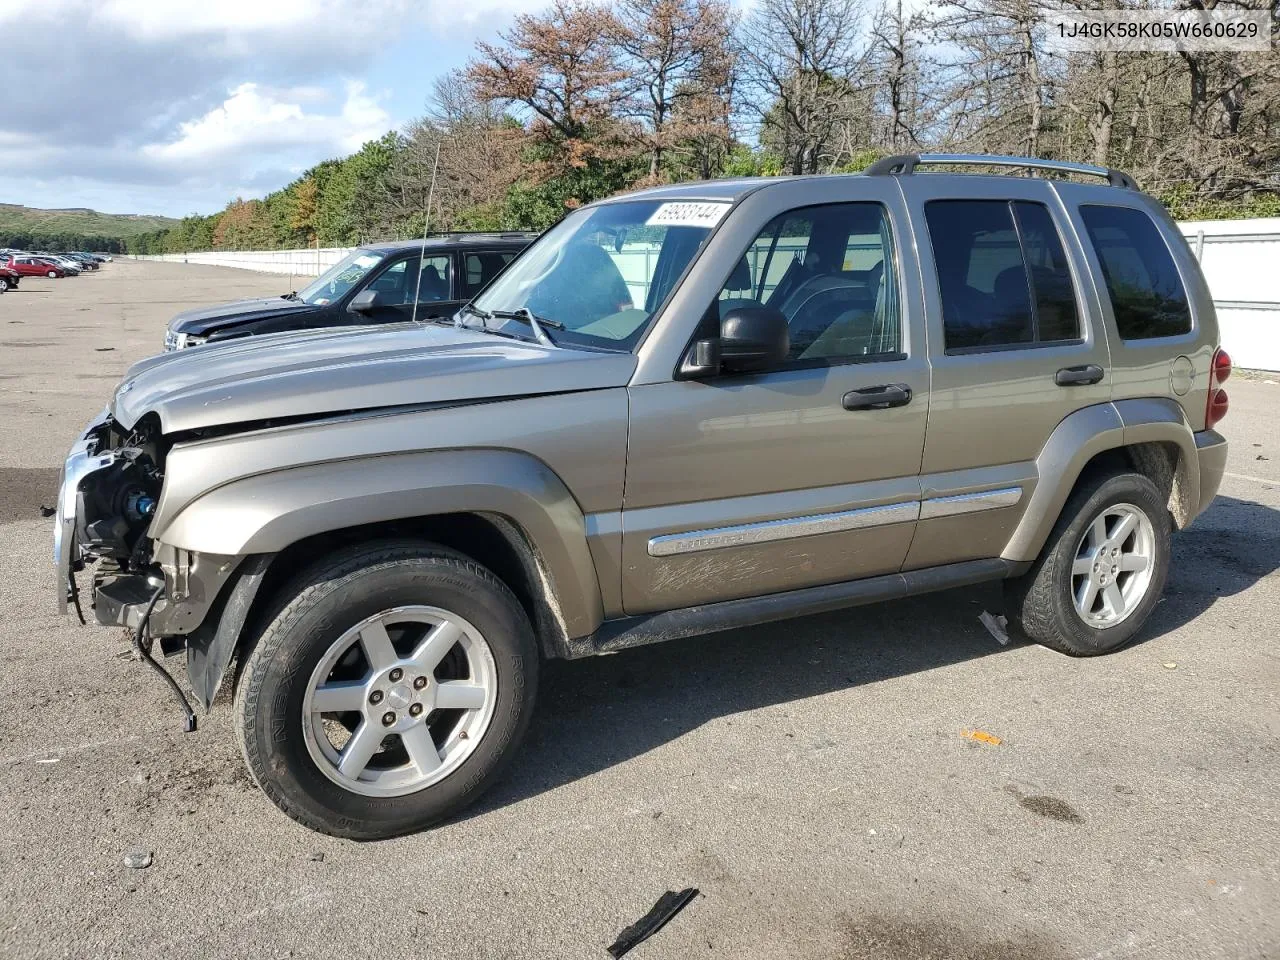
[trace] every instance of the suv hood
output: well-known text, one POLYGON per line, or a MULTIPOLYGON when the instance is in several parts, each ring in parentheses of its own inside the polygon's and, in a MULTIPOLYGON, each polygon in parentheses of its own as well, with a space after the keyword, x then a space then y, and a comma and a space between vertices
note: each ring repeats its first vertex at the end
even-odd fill
POLYGON ((320 308, 310 304, 285 299, 278 297, 248 299, 185 311, 177 314, 168 325, 169 331, 191 335, 203 336, 214 330, 221 329, 248 321, 303 311, 316 311, 320 308))
POLYGON ((274 334, 191 348, 146 359, 132 366, 109 404, 113 417, 127 431, 146 413, 157 413, 164 433, 273 419, 312 416, 356 410, 537 395, 625 386, 637 364, 633 354, 550 348, 482 332, 432 324, 408 323, 384 326, 274 334))

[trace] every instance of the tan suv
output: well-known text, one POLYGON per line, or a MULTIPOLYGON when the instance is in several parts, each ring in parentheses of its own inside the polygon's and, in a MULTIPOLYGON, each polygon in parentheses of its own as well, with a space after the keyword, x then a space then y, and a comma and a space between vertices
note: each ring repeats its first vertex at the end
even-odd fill
POLYGON ((1139 631, 1164 588, 1172 534, 1208 506, 1221 480, 1227 446, 1213 427, 1226 411, 1226 359, 1206 285, 1186 244, 1162 208, 1117 171, 1021 158, 891 157, 859 175, 726 181, 666 186, 577 209, 525 251, 452 322, 270 335, 154 357, 136 365, 67 459, 54 539, 59 598, 79 605, 83 569, 98 622, 127 626, 142 654, 186 652, 189 687, 208 709, 234 660, 234 714, 249 770, 280 808, 314 829, 365 839, 421 828, 474 799, 510 758, 530 718, 541 657, 576 657, 987 580, 1005 580, 1010 618, 1035 640, 1076 656, 1116 650, 1139 631), (920 173, 921 165, 1042 171, 1050 177, 920 173))

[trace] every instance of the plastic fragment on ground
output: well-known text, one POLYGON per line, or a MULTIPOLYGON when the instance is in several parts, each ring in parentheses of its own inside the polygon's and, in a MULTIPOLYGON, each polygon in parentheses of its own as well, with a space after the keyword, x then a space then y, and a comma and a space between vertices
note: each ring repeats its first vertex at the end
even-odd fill
POLYGON ((656 933, 699 894, 698 888, 687 888, 679 892, 668 891, 661 896, 650 911, 638 921, 623 930, 612 945, 607 948, 612 957, 616 960, 656 933))

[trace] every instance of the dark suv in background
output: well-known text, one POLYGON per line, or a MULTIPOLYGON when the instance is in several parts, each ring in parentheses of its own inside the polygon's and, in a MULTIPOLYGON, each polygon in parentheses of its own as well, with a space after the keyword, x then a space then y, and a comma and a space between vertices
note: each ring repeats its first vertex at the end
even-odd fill
POLYGON ((536 237, 536 233, 452 233, 417 239, 362 245, 300 291, 276 297, 238 301, 179 313, 170 323, 164 339, 166 351, 258 334, 306 329, 433 319, 451 315, 478 292, 536 237))

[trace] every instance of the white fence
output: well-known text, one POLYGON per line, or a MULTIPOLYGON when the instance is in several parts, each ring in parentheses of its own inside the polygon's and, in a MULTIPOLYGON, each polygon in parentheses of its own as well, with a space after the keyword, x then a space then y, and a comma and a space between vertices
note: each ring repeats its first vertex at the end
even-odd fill
POLYGON ((1222 344, 1238 367, 1280 372, 1280 218, 1258 218, 1247 220, 1188 221, 1179 225, 1200 262, 1214 300, 1219 321, 1222 344))
POLYGON ((200 264, 231 267, 257 271, 298 276, 317 276, 338 262, 350 252, 352 248, 339 247, 335 248, 310 248, 290 250, 250 251, 216 251, 144 256, 139 256, 134 259, 200 264))
MULTIPOLYGON (((1238 367, 1280 371, 1280 217, 1244 220, 1187 221, 1179 225, 1200 262, 1217 307, 1222 342, 1238 367)), ((140 257, 144 259, 218 265, 303 277, 317 275, 343 258, 352 248, 314 248, 294 250, 227 252, 220 251, 140 257)), ((653 251, 638 249, 619 252, 619 265, 634 295, 643 296, 653 251)))

